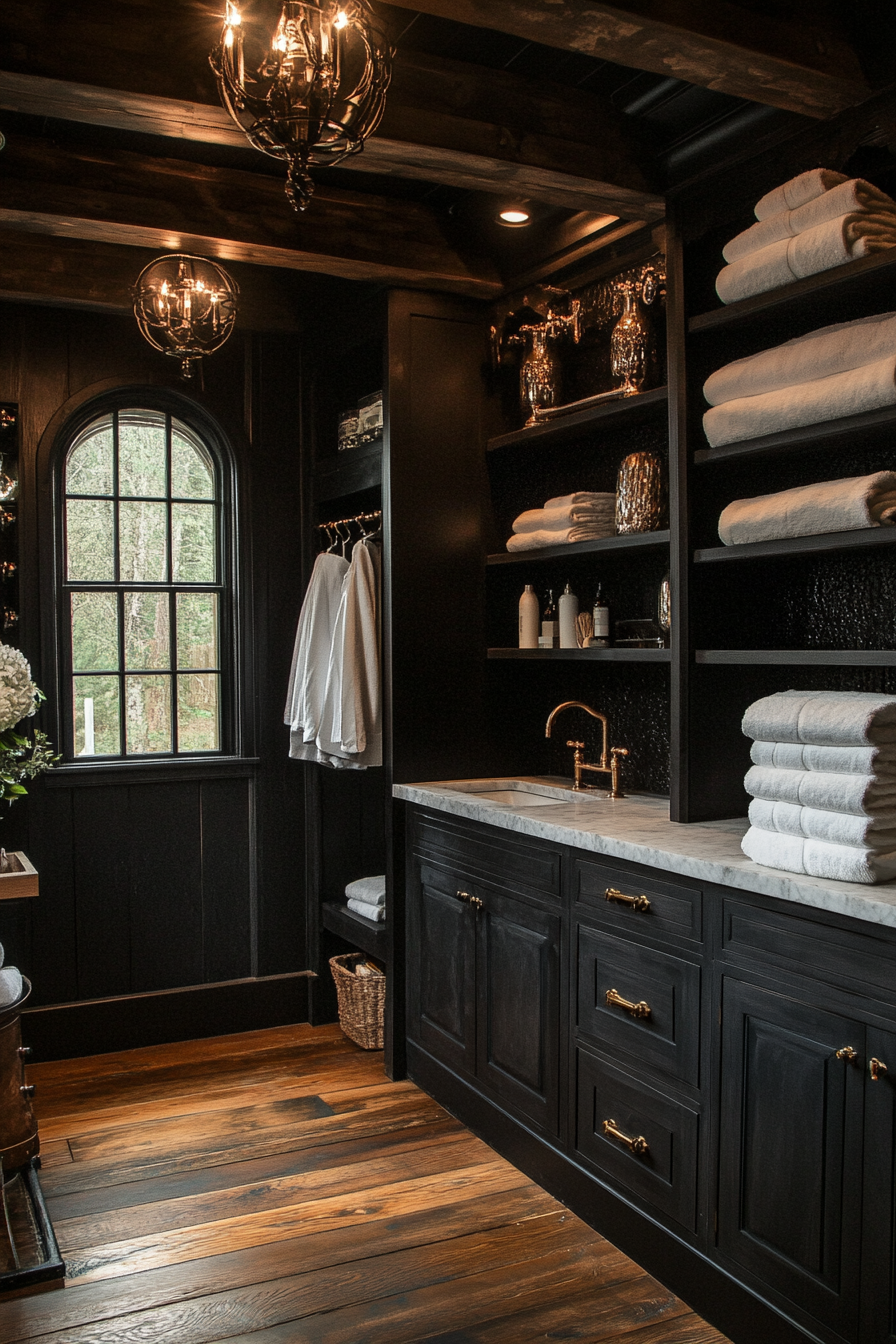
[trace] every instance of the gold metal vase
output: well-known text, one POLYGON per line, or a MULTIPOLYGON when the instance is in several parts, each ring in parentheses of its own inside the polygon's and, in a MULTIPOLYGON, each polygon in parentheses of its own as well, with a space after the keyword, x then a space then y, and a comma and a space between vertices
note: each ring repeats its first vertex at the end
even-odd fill
POLYGON ((667 502, 665 472, 662 458, 655 452, 643 451, 629 454, 620 465, 617 482, 616 505, 616 533, 620 535, 661 530, 667 523, 667 502))
POLYGON ((622 395, 634 395, 640 392, 648 374, 652 341, 652 330, 638 303, 638 285, 633 281, 622 281, 618 287, 623 296, 624 308, 622 315, 612 331, 610 341, 612 374, 623 380, 622 395))

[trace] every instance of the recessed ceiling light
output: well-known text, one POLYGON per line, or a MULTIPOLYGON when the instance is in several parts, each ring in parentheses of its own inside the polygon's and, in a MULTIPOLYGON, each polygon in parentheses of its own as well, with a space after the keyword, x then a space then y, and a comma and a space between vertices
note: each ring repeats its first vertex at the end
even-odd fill
POLYGON ((514 227, 521 227, 527 225, 530 221, 531 216, 527 210, 521 207, 513 207, 501 211, 498 216, 498 222, 507 226, 514 227))

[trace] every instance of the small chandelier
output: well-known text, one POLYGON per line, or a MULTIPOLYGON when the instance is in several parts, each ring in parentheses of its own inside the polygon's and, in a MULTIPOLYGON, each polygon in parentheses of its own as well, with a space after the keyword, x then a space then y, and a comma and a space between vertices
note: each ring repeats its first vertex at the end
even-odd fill
POLYGON ((134 290, 134 313, 142 334, 155 349, 182 361, 182 376, 186 379, 192 377, 194 364, 203 356, 214 352, 224 344, 233 330, 237 309, 238 286, 220 266, 205 258, 183 254, 168 254, 153 261, 139 274, 134 290))
POLYGON ((360 151, 381 120, 391 75, 391 51, 380 31, 368 0, 284 0, 276 28, 268 39, 245 38, 241 12, 233 0, 227 0, 222 39, 210 56, 222 103, 255 148, 288 162, 286 195, 297 211, 306 209, 314 189, 309 167, 333 165, 360 151))

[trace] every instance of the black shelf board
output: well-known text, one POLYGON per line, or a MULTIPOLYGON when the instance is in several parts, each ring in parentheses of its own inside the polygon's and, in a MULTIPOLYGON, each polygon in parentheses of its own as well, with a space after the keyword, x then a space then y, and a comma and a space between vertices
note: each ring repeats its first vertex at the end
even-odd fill
POLYGON ((324 902, 321 908, 322 922, 325 928, 352 943, 361 951, 380 960, 386 961, 389 945, 387 922, 376 923, 348 909, 346 903, 336 902, 324 902))
POLYGON ((743 666, 762 665, 855 667, 896 666, 896 650, 785 650, 781 649, 761 650, 710 649, 695 651, 695 661, 699 664, 743 666))
POLYGON ((569 543, 548 547, 535 548, 521 552, 504 552, 488 555, 487 565, 528 564, 534 561, 565 559, 573 556, 636 548, 640 549, 661 548, 668 546, 670 541, 670 531, 666 529, 648 533, 641 533, 607 537, 585 542, 569 543))
POLYGON ((592 649, 567 649, 493 648, 488 649, 488 659, 557 660, 586 660, 620 662, 645 662, 668 663, 672 660, 670 649, 648 648, 619 648, 611 647, 592 649))
MULTIPOLYGON (((881 285, 891 278, 889 273, 896 271, 896 247, 885 252, 849 262, 841 266, 806 277, 790 284, 692 317, 688 325, 690 334, 697 335, 728 327, 751 324, 790 306, 817 309, 824 325, 824 309, 843 295, 854 299, 878 297, 881 285)), ((881 307, 887 307, 887 299, 881 298, 881 307)), ((837 320, 828 316, 828 322, 837 320)))
POLYGON ((773 434, 719 446, 696 450, 694 457, 695 463, 702 464, 801 449, 835 447, 839 449, 862 445, 878 434, 889 437, 896 431, 896 404, 831 421, 794 428, 773 434))
POLYGON ((694 553, 694 563, 746 560, 871 547, 896 543, 896 527, 878 527, 745 544, 698 549, 694 553))
POLYGON ((555 444, 578 437, 592 429, 615 427, 622 423, 632 424, 656 416, 668 402, 668 388, 660 387, 638 395, 604 403, 588 409, 575 412, 489 439, 487 443, 487 451, 526 445, 530 443, 555 444))
POLYGON ((383 442, 381 438, 371 443, 343 451, 318 463, 313 474, 314 499, 320 503, 381 485, 382 481, 382 460, 383 442))

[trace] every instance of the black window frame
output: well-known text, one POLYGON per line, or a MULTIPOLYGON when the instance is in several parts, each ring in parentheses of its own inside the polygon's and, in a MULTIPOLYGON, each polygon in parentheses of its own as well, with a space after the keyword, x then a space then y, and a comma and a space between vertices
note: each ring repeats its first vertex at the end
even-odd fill
MULTIPOLYGON (((92 400, 67 421, 56 441, 52 480, 55 520, 54 608, 59 693, 58 710, 59 739, 64 769, 88 770, 156 766, 161 770, 176 763, 211 763, 233 758, 241 752, 241 728, 236 706, 239 665, 236 479, 232 449, 224 433, 199 406, 176 394, 164 394, 157 387, 135 388, 92 400), (166 428, 166 496, 169 561, 167 581, 157 583, 121 580, 118 562, 119 503, 160 497, 121 495, 118 474, 118 416, 129 411, 164 415, 166 428), (120 748, 119 754, 75 755, 74 687, 76 675, 72 657, 71 593, 82 591, 115 592, 119 626, 119 667, 106 673, 119 678, 120 748), (124 677, 139 674, 141 669, 126 668, 122 624, 123 593, 140 591, 169 593, 170 668, 151 670, 170 679, 172 750, 163 752, 127 752, 124 677), (91 425, 109 418, 114 417, 114 494, 100 497, 112 501, 115 521, 115 579, 111 581, 72 581, 67 576, 66 499, 94 497, 67 494, 66 471, 70 451, 91 425), (219 747, 207 751, 179 750, 177 717, 176 604, 178 592, 216 592, 218 598, 219 747), (182 500, 171 492, 171 422, 178 421, 203 444, 214 474, 216 539, 216 581, 209 583, 174 582, 171 567, 171 505, 182 500)), ((207 502, 184 498, 185 503, 207 502)))

